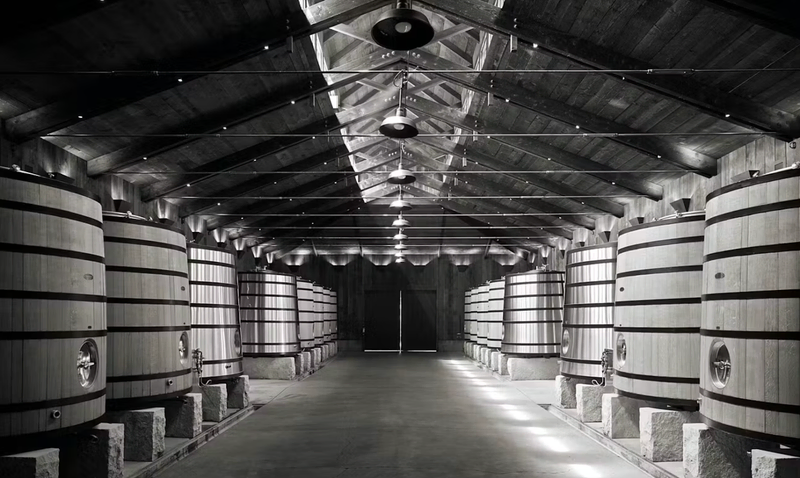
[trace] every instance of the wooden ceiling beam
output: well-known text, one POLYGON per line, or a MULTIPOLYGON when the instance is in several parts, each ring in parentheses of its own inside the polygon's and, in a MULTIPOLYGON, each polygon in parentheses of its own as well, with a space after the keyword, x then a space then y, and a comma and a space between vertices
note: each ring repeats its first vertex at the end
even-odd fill
POLYGON ((771 30, 782 33, 794 38, 800 39, 800 26, 797 21, 800 16, 800 4, 794 1, 776 0, 696 0, 703 4, 723 12, 749 21, 771 30))
MULTIPOLYGON (((451 154, 457 157, 465 157, 469 161, 476 162, 488 169, 497 171, 518 169, 519 167, 505 161, 498 156, 491 156, 483 153, 473 147, 469 147, 441 138, 422 137, 415 140, 445 154, 451 154)), ((504 175, 521 183, 528 183, 536 187, 553 193, 555 199, 559 196, 572 196, 583 195, 586 191, 580 191, 562 183, 548 180, 537 174, 511 173, 504 175)), ((606 213, 619 217, 624 217, 624 206, 611 200, 600 198, 587 198, 582 201, 588 206, 598 211, 599 214, 606 213)), ((578 203, 579 201, 572 199, 573 202, 578 203)))
MULTIPOLYGON (((568 168, 580 170, 596 170, 615 171, 611 167, 532 138, 516 137, 493 137, 490 141, 496 141, 523 152, 542 158, 550 158, 555 162, 568 168)), ((518 132, 509 130, 493 125, 487 125, 480 119, 457 110, 440 105, 418 97, 416 102, 409 103, 409 108, 424 114, 436 117, 453 126, 457 126, 468 131, 478 130, 483 133, 509 134, 518 132)), ((654 200, 660 200, 663 193, 662 187, 643 179, 632 177, 619 179, 613 187, 621 192, 626 190, 638 194, 642 194, 654 200)), ((585 173, 604 182, 608 181, 608 175, 585 173)))
MULTIPOLYGON (((369 75, 361 74, 338 74, 336 82, 329 84, 322 75, 315 75, 308 86, 300 82, 285 90, 268 92, 260 99, 249 99, 231 106, 221 111, 200 116, 180 124, 165 133, 179 133, 189 131, 197 133, 210 133, 221 132, 223 127, 232 128, 284 108, 292 107, 289 100, 316 95, 322 95, 369 75)), ((158 155, 198 140, 194 138, 168 137, 170 138, 150 138, 138 141, 124 148, 97 157, 87 162, 89 176, 95 176, 110 171, 119 171, 146 158, 152 160, 158 155)), ((395 59, 383 59, 377 56, 369 56, 343 66, 339 69, 372 69, 389 67, 399 61, 395 59)))
MULTIPOLYGON (((287 45, 287 39, 292 38, 296 41, 341 23, 349 21, 392 2, 389 0, 324 0, 306 9, 294 12, 287 18, 271 18, 265 24, 244 29, 227 38, 214 38, 210 42, 181 53, 178 57, 159 62, 177 70, 221 70, 260 55, 272 55, 287 45), (274 45, 268 52, 264 50, 264 45, 274 45)), ((175 88, 178 84, 175 77, 171 76, 119 77, 100 80, 66 98, 6 120, 7 130, 12 140, 21 142, 71 126, 88 119, 170 89, 175 88)), ((207 75, 182 75, 182 85, 207 75)))
MULTIPOLYGON (((444 74, 437 75, 463 87, 479 93, 491 93, 501 98, 508 98, 512 104, 569 127, 579 125, 583 131, 598 133, 635 133, 642 132, 627 126, 588 112, 574 106, 536 94, 535 92, 500 78, 494 78, 488 74, 444 74)), ((658 137, 614 137, 606 139, 637 151, 653 158, 708 177, 716 175, 716 159, 658 137)), ((410 63, 426 69, 447 70, 464 69, 461 66, 427 53, 420 53, 418 57, 409 59, 410 63)))
MULTIPOLYGON (((638 70, 659 69, 655 65, 618 53, 587 40, 553 28, 532 18, 520 16, 480 0, 419 0, 419 5, 452 19, 498 35, 514 35, 524 42, 537 44, 540 51, 568 60, 581 67, 597 69, 631 69, 638 70)), ((625 75, 625 81, 617 74, 606 74, 624 84, 633 84, 642 89, 679 102, 710 115, 752 130, 770 134, 780 139, 788 141, 800 136, 800 118, 796 115, 767 106, 685 77, 670 75, 625 75)))

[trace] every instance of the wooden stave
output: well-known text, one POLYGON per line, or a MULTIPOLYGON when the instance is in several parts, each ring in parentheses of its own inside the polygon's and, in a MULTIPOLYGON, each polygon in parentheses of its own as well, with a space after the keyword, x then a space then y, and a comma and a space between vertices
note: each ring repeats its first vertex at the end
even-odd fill
POLYGON ((695 212, 621 230, 619 235, 614 318, 614 386, 619 394, 689 409, 698 409, 700 340, 699 330, 701 310, 700 301, 702 278, 703 234, 705 226, 703 212, 695 212), (626 340, 627 358, 624 363, 620 359, 618 343, 621 336, 626 340))
POLYGON ((563 313, 563 291, 564 273, 553 271, 532 271, 505 276, 503 323, 504 332, 501 347, 501 353, 518 357, 558 357, 560 348, 561 324, 563 313), (532 295, 526 297, 520 290, 532 285, 537 287, 532 295), (524 337, 527 331, 533 337, 545 337, 545 339, 526 339, 521 341, 515 337, 524 337), (521 323, 532 320, 541 322, 537 324, 521 323), (553 339, 546 339, 549 335, 553 335, 553 339), (519 309, 537 309, 535 310, 517 310, 519 309))
POLYGON ((298 333, 299 323, 297 304, 296 279, 295 275, 258 271, 257 272, 239 272, 240 296, 240 305, 243 352, 244 357, 263 357, 294 356, 301 351, 298 333), (260 337, 263 333, 268 339, 272 333, 279 339, 263 341, 260 337), (266 287, 266 292, 257 290, 258 286, 266 287))
POLYGON ((109 348, 107 407, 115 409, 134 408, 152 401, 179 396, 189 392, 192 386, 191 319, 189 300, 190 291, 185 236, 181 230, 170 226, 119 213, 103 212, 106 256, 108 300, 109 348), (183 337, 187 351, 183 357, 178 352, 178 345, 183 337), (142 268, 150 272, 130 271, 129 267, 142 268), (146 303, 154 301, 166 301, 169 303, 146 303), (176 350, 175 355, 166 351, 176 350), (135 241, 147 241, 140 245, 135 241), (162 330, 151 330, 153 326, 162 330))
POLYGON ((299 333, 299 337, 301 344, 301 348, 305 349, 314 347, 314 324, 316 317, 314 298, 314 285, 312 281, 300 278, 297 278, 297 284, 299 333))
POLYGON ((594 245, 567 251, 564 308, 564 319, 562 325, 562 337, 560 373, 569 377, 593 380, 603 378, 601 362, 603 350, 612 348, 614 284, 617 242, 594 245), (566 338, 569 338, 569 346, 565 348, 566 338))
POLYGON ((471 289, 467 289, 464 294, 464 305, 463 328, 463 337, 465 345, 470 342, 470 327, 471 321, 469 317, 469 311, 471 296, 471 289))
POLYGON ((241 353, 241 341, 238 304, 238 290, 235 254, 219 247, 188 244, 188 258, 189 268, 192 335, 192 348, 203 351, 203 361, 202 380, 216 382, 232 379, 243 374, 243 357, 241 353))
POLYGON ((477 287, 478 300, 472 303, 478 305, 474 310, 477 329, 477 343, 481 346, 487 346, 488 339, 487 334, 488 305, 489 287, 488 283, 477 287))
POLYGON ((6 450, 25 449, 60 435, 88 428, 99 422, 105 411, 107 339, 104 256, 101 207, 95 195, 76 187, 28 173, 0 168, 0 222, 9 226, 0 231, 0 312, 0 358, 0 383, 6 384, 0 391, 0 447, 6 450), (76 355, 86 340, 94 342, 97 351, 95 380, 85 389, 76 377, 76 355), (23 275, 23 283, 16 279, 14 264, 26 271, 37 269, 43 273, 33 275, 38 283, 23 275), (25 377, 20 389, 12 377, 25 377), (54 410, 61 414, 59 418, 51 417, 54 410), (53 377, 58 377, 59 384, 53 384, 53 377), (12 357, 26 357, 23 362, 12 357))
POLYGON ((477 306, 478 292, 477 287, 470 289, 470 295, 469 322, 469 339, 473 344, 477 344, 477 329, 476 310, 477 306))
POLYGON ((314 294, 315 316, 315 320, 313 328, 314 332, 314 343, 315 347, 323 345, 325 343, 324 338, 324 333, 325 299, 324 290, 321 285, 314 284, 314 294))
POLYGON ((487 309, 487 323, 486 327, 487 333, 487 346, 491 349, 500 351, 503 337, 503 315, 504 303, 505 279, 491 280, 489 286, 487 309))
POLYGON ((338 338, 338 293, 335 291, 331 291, 331 315, 332 313, 331 322, 331 340, 335 342, 338 338))
POLYGON ((794 446, 800 445, 800 388, 796 371, 800 365, 800 284, 798 266, 800 259, 800 233, 798 229, 800 210, 797 205, 800 194, 800 170, 787 170, 734 184, 711 193, 707 208, 701 335, 701 418, 710 426, 729 432, 794 446), (731 369, 729 381, 723 389, 715 385, 711 377, 712 348, 716 342, 725 343, 730 353, 731 369))

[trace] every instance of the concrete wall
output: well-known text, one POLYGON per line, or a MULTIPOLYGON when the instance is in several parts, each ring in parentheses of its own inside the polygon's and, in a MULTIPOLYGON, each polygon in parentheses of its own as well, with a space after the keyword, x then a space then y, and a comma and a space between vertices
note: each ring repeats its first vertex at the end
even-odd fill
MULTIPOLYGON (((365 258, 357 257, 344 266, 333 266, 323 257, 306 256, 301 265, 291 267, 279 260, 269 266, 272 270, 293 273, 337 291, 339 303, 339 340, 348 341, 346 348, 361 350, 362 335, 365 321, 364 292, 368 290, 437 290, 437 304, 436 317, 438 350, 458 349, 463 336, 464 293, 467 289, 512 272, 522 272, 530 269, 531 265, 521 261, 512 267, 504 267, 491 258, 479 258, 465 268, 454 265, 448 257, 437 258, 423 266, 415 266, 409 263, 377 266, 365 258), (459 342, 458 348, 453 344, 459 342)), ((240 259, 240 270, 250 270, 256 265, 253 256, 249 252, 240 259)))

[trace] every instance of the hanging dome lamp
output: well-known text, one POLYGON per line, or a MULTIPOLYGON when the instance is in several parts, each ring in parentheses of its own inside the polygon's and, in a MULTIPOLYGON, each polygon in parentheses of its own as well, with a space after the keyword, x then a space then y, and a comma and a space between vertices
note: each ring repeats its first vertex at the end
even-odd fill
POLYGON ((373 26, 371 30, 371 36, 378 45, 391 50, 407 51, 425 46, 433 39, 435 32, 426 16, 422 13, 411 9, 411 0, 398 0, 395 8, 383 14, 373 26))
POLYGON ((379 132, 387 137, 397 139, 405 139, 414 137, 418 135, 419 131, 414 121, 406 116, 407 112, 405 102, 405 95, 408 83, 408 71, 404 70, 399 74, 401 81, 398 97, 398 107, 394 116, 390 116, 384 119, 379 128, 379 132))
POLYGON ((401 185, 414 183, 417 180, 414 174, 411 170, 404 169, 402 163, 405 150, 405 144, 401 144, 400 155, 398 165, 398 169, 391 172, 387 180, 391 184, 401 185))

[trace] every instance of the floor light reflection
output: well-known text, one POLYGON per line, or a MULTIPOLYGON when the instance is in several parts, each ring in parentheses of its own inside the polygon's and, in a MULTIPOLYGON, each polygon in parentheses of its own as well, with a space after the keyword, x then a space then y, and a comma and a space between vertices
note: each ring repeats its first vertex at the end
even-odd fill
POLYGON ((574 464, 570 467, 579 475, 584 478, 601 478, 602 476, 595 468, 589 465, 583 464, 574 464))

